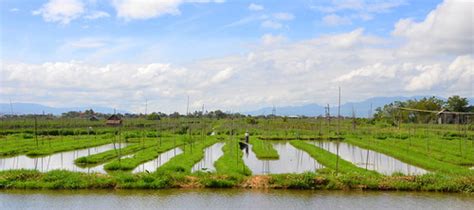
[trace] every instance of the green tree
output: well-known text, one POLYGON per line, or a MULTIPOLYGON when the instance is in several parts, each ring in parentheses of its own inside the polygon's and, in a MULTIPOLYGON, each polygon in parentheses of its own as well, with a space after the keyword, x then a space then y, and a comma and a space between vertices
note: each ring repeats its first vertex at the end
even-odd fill
POLYGON ((446 108, 451 111, 459 112, 463 112, 467 111, 468 103, 468 102, 467 98, 463 98, 457 95, 454 96, 450 97, 449 96, 446 106, 446 108))
POLYGON ((150 120, 160 120, 160 115, 158 113, 154 112, 152 113, 148 115, 147 114, 147 119, 150 120))

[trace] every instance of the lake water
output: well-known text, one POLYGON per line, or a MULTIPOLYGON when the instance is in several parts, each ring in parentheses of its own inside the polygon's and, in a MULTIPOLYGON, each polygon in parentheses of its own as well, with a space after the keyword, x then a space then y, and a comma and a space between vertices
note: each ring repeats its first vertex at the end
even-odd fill
POLYGON ((234 189, 170 189, 166 190, 101 190, 51 191, 43 190, 39 191, 19 190, 0 191, 0 209, 105 209, 224 209, 328 209, 431 209, 460 209, 467 210, 474 209, 474 195, 462 194, 409 192, 372 192, 350 191, 321 191, 299 190, 256 190, 234 189))
POLYGON ((213 145, 205 149, 204 154, 204 158, 193 166, 192 171, 193 172, 198 171, 202 171, 211 172, 215 171, 214 162, 218 159, 223 155, 223 153, 222 149, 225 144, 220 142, 213 145))
MULTIPOLYGON (((62 152, 46 156, 38 157, 30 157, 23 155, 7 158, 0 158, 0 170, 23 169, 34 169, 43 172, 45 172, 57 169, 61 169, 79 172, 86 172, 93 173, 91 172, 106 173, 101 165, 87 168, 81 168, 74 164, 74 160, 78 158, 103 152, 114 149, 115 148, 119 148, 119 144, 110 144, 78 150, 62 152)), ((126 143, 122 143, 121 146, 122 148, 126 146, 126 143)))
POLYGON ((277 142, 272 144, 274 148, 278 152, 279 156, 279 160, 259 160, 256 156, 252 149, 252 145, 248 145, 248 151, 244 148, 244 154, 243 159, 245 163, 252 171, 252 175, 270 174, 293 173, 301 173, 307 171, 311 171, 313 172, 320 168, 323 168, 324 166, 320 164, 314 159, 305 152, 294 147, 287 142, 277 142))
MULTIPOLYGON (((339 142, 339 154, 341 158, 350 162, 351 162, 359 167, 377 171, 378 172, 386 175, 390 175, 395 172, 400 172, 407 175, 417 175, 427 173, 427 171, 418 167, 408 164, 387 155, 370 150, 365 149, 343 142, 339 142)), ((334 154, 338 153, 337 152, 337 142, 333 141, 308 141, 308 143, 315 145, 328 151, 334 154)))
POLYGON ((138 166, 133 171, 133 173, 143 172, 147 171, 152 172, 156 171, 156 169, 164 164, 177 155, 181 154, 183 151, 179 148, 174 148, 172 149, 160 154, 157 158, 151 161, 149 161, 138 166))

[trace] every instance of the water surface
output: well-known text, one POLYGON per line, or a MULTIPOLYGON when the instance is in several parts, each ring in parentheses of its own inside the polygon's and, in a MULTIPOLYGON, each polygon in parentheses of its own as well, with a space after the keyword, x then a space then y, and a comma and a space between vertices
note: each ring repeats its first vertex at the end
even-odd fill
POLYGON ((220 142, 206 148, 204 151, 204 158, 193 166, 192 171, 193 172, 198 171, 202 171, 211 172, 215 171, 214 162, 222 156, 223 154, 222 147, 226 144, 224 143, 220 142))
POLYGON ((323 166, 305 152, 301 150, 297 149, 287 142, 273 142, 272 145, 279 155, 279 160, 259 160, 256 156, 252 149, 252 145, 248 145, 248 151, 244 148, 244 154, 243 159, 245 163, 251 170, 253 175, 270 174, 293 173, 302 173, 308 171, 314 172, 318 169, 323 168, 323 166))
MULTIPOLYGON (((359 167, 368 169, 369 170, 374 170, 378 172, 386 175, 390 175, 396 172, 399 172, 408 175, 417 175, 427 173, 427 171, 418 167, 408 164, 387 155, 370 150, 365 149, 343 142, 339 142, 339 154, 341 158, 347 161, 351 162, 359 167)), ((308 141, 308 143, 315 145, 328 151, 334 154, 338 153, 337 152, 337 141, 308 141)))
POLYGON ((167 190, 84 190, 70 191, 49 191, 45 190, 35 191, 16 190, 12 191, 0 191, 0 209, 104 209, 223 209, 326 209, 407 209, 459 209, 468 210, 474 208, 474 196, 465 194, 406 192, 372 192, 350 191, 321 191, 299 190, 256 190, 234 189, 171 189, 167 190))
POLYGON ((149 161, 138 166, 133 171, 133 173, 143 172, 148 171, 148 172, 152 172, 156 171, 156 169, 164 164, 177 155, 181 154, 182 152, 183 151, 179 148, 174 148, 172 149, 160 154, 156 159, 149 161))

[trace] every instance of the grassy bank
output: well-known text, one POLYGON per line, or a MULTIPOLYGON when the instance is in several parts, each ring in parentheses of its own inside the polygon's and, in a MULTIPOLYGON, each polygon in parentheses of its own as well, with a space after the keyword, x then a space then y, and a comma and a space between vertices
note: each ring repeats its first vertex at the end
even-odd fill
POLYGON ((157 169, 156 173, 160 174, 179 173, 191 173, 192 167, 204 157, 204 149, 218 142, 218 139, 215 137, 209 136, 211 137, 206 137, 204 141, 197 141, 193 143, 192 148, 189 144, 182 148, 184 152, 176 156, 157 169))
POLYGON ((263 176, 242 176, 238 179, 230 175, 208 174, 202 173, 195 175, 185 175, 181 173, 154 173, 150 174, 144 173, 135 174, 125 173, 115 173, 110 175, 82 173, 56 170, 45 173, 29 170, 0 171, 0 189, 151 189, 174 188, 195 188, 212 187, 255 188, 298 189, 354 190, 392 190, 415 191, 458 192, 474 193, 474 177, 463 177, 438 174, 428 174, 420 176, 365 176, 358 174, 344 174, 320 173, 286 174, 263 176))
POLYGON ((254 138, 252 138, 249 143, 252 145, 252 150, 256 155, 258 159, 277 159, 280 157, 279 156, 278 152, 274 149, 272 144, 270 142, 254 138))
POLYGON ((224 153, 214 164, 216 168, 217 173, 221 174, 234 175, 250 175, 251 171, 245 164, 242 158, 243 153, 240 149, 238 140, 231 139, 233 140, 226 140, 226 144, 224 145, 222 149, 224 153))

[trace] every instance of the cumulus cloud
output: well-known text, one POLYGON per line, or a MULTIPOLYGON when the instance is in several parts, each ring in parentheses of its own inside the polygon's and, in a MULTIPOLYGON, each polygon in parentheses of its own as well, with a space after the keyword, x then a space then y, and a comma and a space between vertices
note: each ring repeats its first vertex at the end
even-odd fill
POLYGON ((50 22, 58 22, 62 24, 67 24, 71 21, 80 17, 80 15, 84 13, 85 9, 84 8, 84 4, 79 0, 51 0, 43 5, 40 9, 33 11, 33 15, 41 15, 45 21, 50 22))
POLYGON ((110 17, 110 14, 106 12, 102 11, 93 11, 88 14, 89 15, 84 16, 85 19, 90 19, 90 20, 102 18, 106 18, 110 17))
POLYGON ((262 27, 267 28, 274 29, 278 29, 282 28, 283 25, 281 23, 271 20, 266 20, 261 23, 261 25, 262 27))
POLYGON ((289 21, 294 19, 294 15, 290 13, 280 12, 282 13, 277 13, 273 14, 273 15, 276 20, 289 21))
POLYGON ((397 22, 392 33, 395 36, 403 38, 407 41, 406 45, 399 53, 406 55, 435 54, 450 54, 448 53, 458 54, 473 53, 474 33, 474 23, 473 14, 474 2, 462 0, 446 0, 436 7, 437 8, 429 13, 423 21, 417 22, 411 19, 403 19, 397 22))
POLYGON ((472 96, 472 79, 474 75, 472 68, 474 61, 472 55, 463 55, 457 57, 449 63, 437 61, 427 64, 420 64, 406 61, 401 63, 391 64, 386 64, 378 63, 362 67, 340 76, 332 81, 341 84, 346 87, 352 87, 364 91, 369 91, 375 87, 382 87, 386 90, 396 91, 409 93, 434 92, 448 94, 458 94, 468 96, 472 96))
POLYGON ((212 2, 217 3, 221 3, 225 0, 157 0, 153 1, 139 0, 113 0, 113 5, 117 12, 117 16, 128 20, 135 19, 148 19, 157 17, 168 14, 169 15, 179 15, 180 13, 179 6, 184 3, 208 3, 212 2))
POLYGON ((324 16, 322 20, 324 24, 331 26, 335 26, 351 24, 351 19, 347 17, 343 17, 335 14, 332 14, 324 16))
POLYGON ((248 7, 249 10, 254 11, 259 11, 264 10, 264 6, 262 5, 257 4, 253 3, 251 3, 248 7))
POLYGON ((285 40, 286 42, 286 37, 282 35, 276 35, 268 34, 264 34, 261 39, 264 46, 274 46, 283 43, 285 40))

